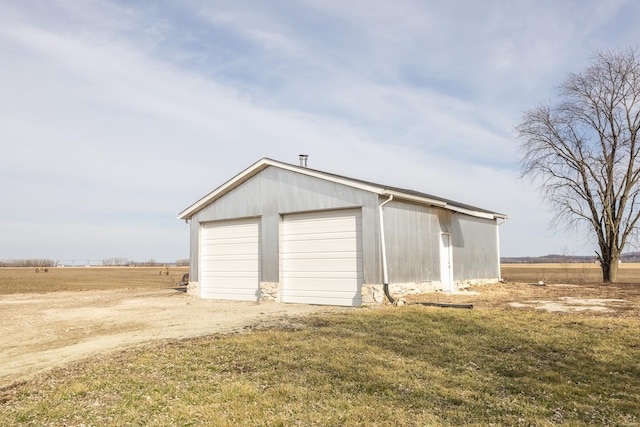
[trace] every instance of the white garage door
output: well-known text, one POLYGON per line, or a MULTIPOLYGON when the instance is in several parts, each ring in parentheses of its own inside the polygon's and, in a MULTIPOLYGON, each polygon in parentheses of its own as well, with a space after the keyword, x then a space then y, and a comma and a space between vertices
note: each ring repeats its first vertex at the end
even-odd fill
POLYGON ((361 209, 346 210, 286 215, 283 220, 283 227, 281 251, 282 302, 288 302, 336 305, 357 306, 361 304, 361 285, 363 281, 362 258, 362 236, 361 209))
POLYGON ((259 297, 260 263, 260 227, 258 218, 208 223, 204 224, 201 233, 200 294, 202 298, 257 301, 259 297))

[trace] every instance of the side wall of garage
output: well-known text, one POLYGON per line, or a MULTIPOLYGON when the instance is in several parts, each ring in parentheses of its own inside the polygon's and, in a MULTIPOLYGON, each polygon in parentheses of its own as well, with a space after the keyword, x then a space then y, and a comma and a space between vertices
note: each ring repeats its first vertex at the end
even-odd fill
POLYGON ((397 201, 393 201, 383 207, 384 223, 389 283, 428 282, 440 280, 440 233, 449 231, 450 213, 438 208, 397 201))
POLYGON ((500 276, 499 257, 498 226, 496 220, 472 217, 464 214, 455 214, 452 223, 454 280, 461 282, 466 281, 483 280, 496 281, 500 276))
POLYGON ((490 281, 499 277, 499 256, 497 227, 496 220, 478 218, 436 207, 420 205, 395 200, 384 206, 384 217, 385 235, 389 274, 389 283, 394 284, 429 282, 440 282, 442 277, 440 260, 441 254, 440 240, 443 233, 451 235, 453 281, 462 282, 475 280, 490 281))

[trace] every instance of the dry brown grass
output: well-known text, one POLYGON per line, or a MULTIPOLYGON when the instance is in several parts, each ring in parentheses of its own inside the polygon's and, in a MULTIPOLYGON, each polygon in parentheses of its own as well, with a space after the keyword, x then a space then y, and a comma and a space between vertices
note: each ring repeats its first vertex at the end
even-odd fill
POLYGON ((604 304, 608 310, 587 310, 585 314, 591 316, 640 317, 640 264, 624 264, 620 266, 620 283, 608 284, 601 283, 600 266, 587 264, 508 264, 502 266, 502 272, 505 282, 491 285, 478 285, 470 287, 466 292, 450 294, 441 292, 407 297, 407 302, 433 302, 440 303, 473 304, 474 309, 530 310, 537 306, 532 303, 549 301, 563 303, 577 298, 584 301, 611 300, 623 300, 604 304), (524 307, 518 307, 518 303, 531 305, 524 307), (540 286, 539 281, 543 281, 546 285, 540 286))
POLYGON ((169 274, 165 274, 166 270, 161 267, 56 267, 50 268, 45 272, 35 273, 35 268, 0 268, 0 294, 33 293, 40 293, 66 291, 106 290, 120 288, 140 289, 145 288, 164 288, 176 286, 180 282, 183 275, 188 272, 188 267, 176 267, 167 269, 169 274))

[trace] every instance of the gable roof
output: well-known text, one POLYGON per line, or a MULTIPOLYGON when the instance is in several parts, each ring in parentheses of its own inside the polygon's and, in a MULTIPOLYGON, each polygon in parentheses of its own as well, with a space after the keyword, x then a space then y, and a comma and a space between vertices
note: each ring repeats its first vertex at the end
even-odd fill
POLYGON ((439 207, 453 211, 463 213, 471 216, 488 219, 508 219, 506 215, 453 201, 416 191, 378 184, 304 167, 278 161, 267 158, 263 158, 235 176, 178 214, 178 219, 188 220, 198 212, 219 198, 228 193, 249 179, 268 167, 275 167, 349 186, 384 196, 393 196, 394 200, 403 200, 426 205, 439 207))

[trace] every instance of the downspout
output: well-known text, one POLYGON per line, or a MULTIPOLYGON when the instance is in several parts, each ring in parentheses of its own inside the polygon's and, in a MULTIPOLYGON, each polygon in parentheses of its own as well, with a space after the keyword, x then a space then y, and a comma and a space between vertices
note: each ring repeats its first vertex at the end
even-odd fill
MULTIPOLYGON (((388 199, 379 205, 379 213, 380 235, 383 274, 383 287, 384 293, 390 303, 395 305, 397 301, 391 295, 389 291, 387 261, 384 228, 384 221, 383 208, 385 205, 393 200, 393 195, 389 195, 388 199)), ((423 302, 415 302, 411 304, 429 306, 459 308, 473 309, 473 304, 453 304, 445 303, 423 302)))
POLYGON ((380 233, 381 253, 382 259, 383 281, 383 289, 386 296, 390 303, 394 304, 396 302, 394 298, 390 295, 388 281, 388 272, 386 251, 385 234, 384 221, 383 208, 385 205, 393 200, 393 195, 389 195, 388 199, 379 205, 379 217, 380 233))
POLYGON ((498 278, 499 282, 502 282, 501 272, 500 249, 499 228, 499 226, 505 223, 507 219, 505 219, 500 223, 498 222, 498 218, 496 218, 496 244, 497 258, 498 278))

